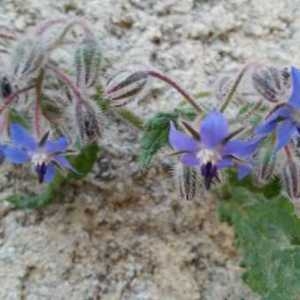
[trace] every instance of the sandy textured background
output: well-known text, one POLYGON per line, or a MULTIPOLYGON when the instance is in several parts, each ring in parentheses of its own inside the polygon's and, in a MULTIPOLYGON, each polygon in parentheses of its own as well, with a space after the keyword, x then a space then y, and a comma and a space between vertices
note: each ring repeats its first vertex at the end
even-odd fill
MULTIPOLYGON (((240 280, 239 257, 233 246, 233 232, 228 226, 219 222, 216 215, 216 205, 213 199, 201 200, 191 203, 180 201, 173 192, 174 188, 168 170, 170 161, 162 156, 146 174, 141 174, 136 160, 138 133, 119 120, 107 119, 106 123, 107 133, 103 142, 105 147, 93 173, 86 182, 72 188, 63 202, 58 198, 56 204, 44 209, 31 211, 17 211, 4 203, 0 205, 0 300, 42 300, 46 299, 91 300, 225 300, 258 299, 240 280)), ((300 64, 300 41, 299 0, 276 1, 272 0, 233 0, 229 1, 199 0, 121 0, 69 1, 31 0, 17 1, 2 0, 0 4, 1 22, 10 23, 21 31, 42 20, 66 14, 85 16, 101 36, 105 60, 102 73, 108 74, 123 64, 137 62, 151 64, 169 73, 195 94, 207 87, 208 81, 213 82, 219 72, 236 67, 248 61, 259 61, 283 65, 300 64)), ((135 111, 150 115, 157 110, 167 110, 180 99, 177 95, 158 82, 153 88, 151 97, 135 111)), ((4 197, 8 188, 7 179, 0 179, 0 197, 4 197)))

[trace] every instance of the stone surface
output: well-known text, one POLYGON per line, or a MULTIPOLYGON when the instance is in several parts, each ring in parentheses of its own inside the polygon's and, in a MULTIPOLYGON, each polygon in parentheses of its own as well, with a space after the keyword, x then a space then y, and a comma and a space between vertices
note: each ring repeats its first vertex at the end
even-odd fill
MULTIPOLYGON (((70 187, 63 199, 58 194, 56 203, 46 208, 30 211, 17 211, 5 203, 0 204, 0 299, 11 300, 23 299, 34 300, 52 299, 129 300, 221 300, 260 299, 245 286, 240 278, 239 257, 234 248, 234 236, 231 228, 217 220, 216 201, 209 197, 192 203, 180 201, 173 191, 172 179, 169 172, 170 159, 160 156, 150 170, 142 173, 137 163, 138 133, 119 120, 109 118, 106 122, 107 133, 104 138, 104 150, 93 172, 84 182, 70 187)), ((299 39, 299 0, 276 1, 236 0, 223 1, 185 0, 105 0, 97 1, 3 0, 0 9, 0 20, 15 27, 21 32, 42 20, 67 14, 82 16, 92 23, 101 40, 105 59, 103 70, 103 80, 120 67, 129 63, 149 64, 167 72, 196 94, 216 79, 218 72, 234 68, 248 61, 258 61, 281 65, 300 64, 299 39)), ((181 99, 178 95, 163 84, 155 82, 150 96, 138 106, 132 105, 134 111, 148 116, 159 110, 168 110, 181 99)), ((13 186, 13 179, 1 178, 0 195, 3 199, 13 186)))

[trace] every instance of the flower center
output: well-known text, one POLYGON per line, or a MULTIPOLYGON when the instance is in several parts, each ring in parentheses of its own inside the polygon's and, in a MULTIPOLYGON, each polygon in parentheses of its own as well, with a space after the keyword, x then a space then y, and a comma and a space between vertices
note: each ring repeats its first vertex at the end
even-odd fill
POLYGON ((39 166, 47 163, 48 157, 49 156, 45 153, 39 152, 41 153, 34 153, 32 156, 32 162, 34 165, 35 166, 39 166))
POLYGON ((213 150, 209 149, 200 149, 202 150, 198 151, 197 155, 196 155, 199 160, 200 160, 202 164, 206 164, 210 162, 211 163, 214 165, 218 161, 222 158, 221 157, 219 153, 213 150))

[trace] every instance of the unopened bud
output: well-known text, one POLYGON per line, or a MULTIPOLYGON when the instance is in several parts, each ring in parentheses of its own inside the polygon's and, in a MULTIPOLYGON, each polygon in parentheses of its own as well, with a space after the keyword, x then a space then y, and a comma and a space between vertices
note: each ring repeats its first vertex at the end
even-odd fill
POLYGON ((92 104, 85 102, 81 102, 76 105, 76 117, 79 134, 80 139, 83 144, 91 144, 97 142, 97 140, 101 135, 100 114, 97 110, 96 107, 93 107, 92 104))
POLYGON ((267 141, 263 146, 259 148, 254 158, 254 168, 253 172, 255 181, 259 186, 266 184, 268 181, 272 179, 275 174, 276 168, 277 155, 280 155, 278 154, 274 154, 273 151, 273 145, 272 143, 267 141))
POLYGON ((197 197, 202 197, 200 193, 204 191, 203 185, 203 181, 201 175, 194 168, 188 167, 182 164, 183 163, 178 163, 175 167, 174 172, 174 176, 175 180, 176 188, 180 197, 185 200, 192 200, 196 198, 197 197))
POLYGON ((233 83, 233 80, 231 76, 227 75, 220 77, 215 84, 215 94, 216 98, 220 101, 224 100, 224 99, 229 92, 231 87, 233 83))
POLYGON ((43 66, 45 62, 45 49, 42 43, 39 43, 36 39, 32 38, 27 38, 20 41, 13 50, 11 63, 13 75, 18 79, 22 78, 23 79, 29 76, 34 76, 43 66))
POLYGON ((81 87, 85 86, 90 87, 94 85, 97 81, 99 74, 100 67, 102 58, 101 50, 99 44, 95 39, 91 37, 87 37, 80 43, 75 53, 75 61, 76 75, 77 85, 81 87))
POLYGON ((4 75, 4 78, 3 76, 0 82, 1 91, 1 95, 4 99, 5 98, 11 95, 12 93, 12 87, 8 79, 4 75))
POLYGON ((289 90, 290 86, 290 75, 287 69, 281 70, 274 67, 263 67, 265 68, 260 68, 255 71, 252 76, 253 85, 257 92, 265 99, 271 102, 278 102, 285 98, 289 90))
POLYGON ((281 174, 281 179, 284 189, 291 200, 293 202, 299 202, 300 200, 300 166, 299 161, 295 158, 288 158, 285 165, 283 166, 281 174))
POLYGON ((105 89, 105 95, 110 99, 113 106, 123 106, 130 102, 134 100, 137 101, 144 97, 148 91, 149 84, 150 78, 149 74, 145 71, 141 70, 133 71, 128 69, 121 71, 114 76, 109 80, 105 89))

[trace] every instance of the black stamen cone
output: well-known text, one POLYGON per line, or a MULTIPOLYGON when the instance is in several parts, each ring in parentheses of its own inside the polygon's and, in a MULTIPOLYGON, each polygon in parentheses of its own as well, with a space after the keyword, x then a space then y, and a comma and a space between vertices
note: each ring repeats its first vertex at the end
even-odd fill
POLYGON ((46 173, 47 169, 47 165, 44 163, 40 164, 42 165, 38 165, 35 167, 36 173, 37 171, 39 183, 43 183, 44 181, 44 177, 46 173))
POLYGON ((218 179, 217 167, 210 162, 209 162, 206 164, 201 166, 201 173, 204 178, 204 183, 207 190, 209 190, 214 178, 218 179))

